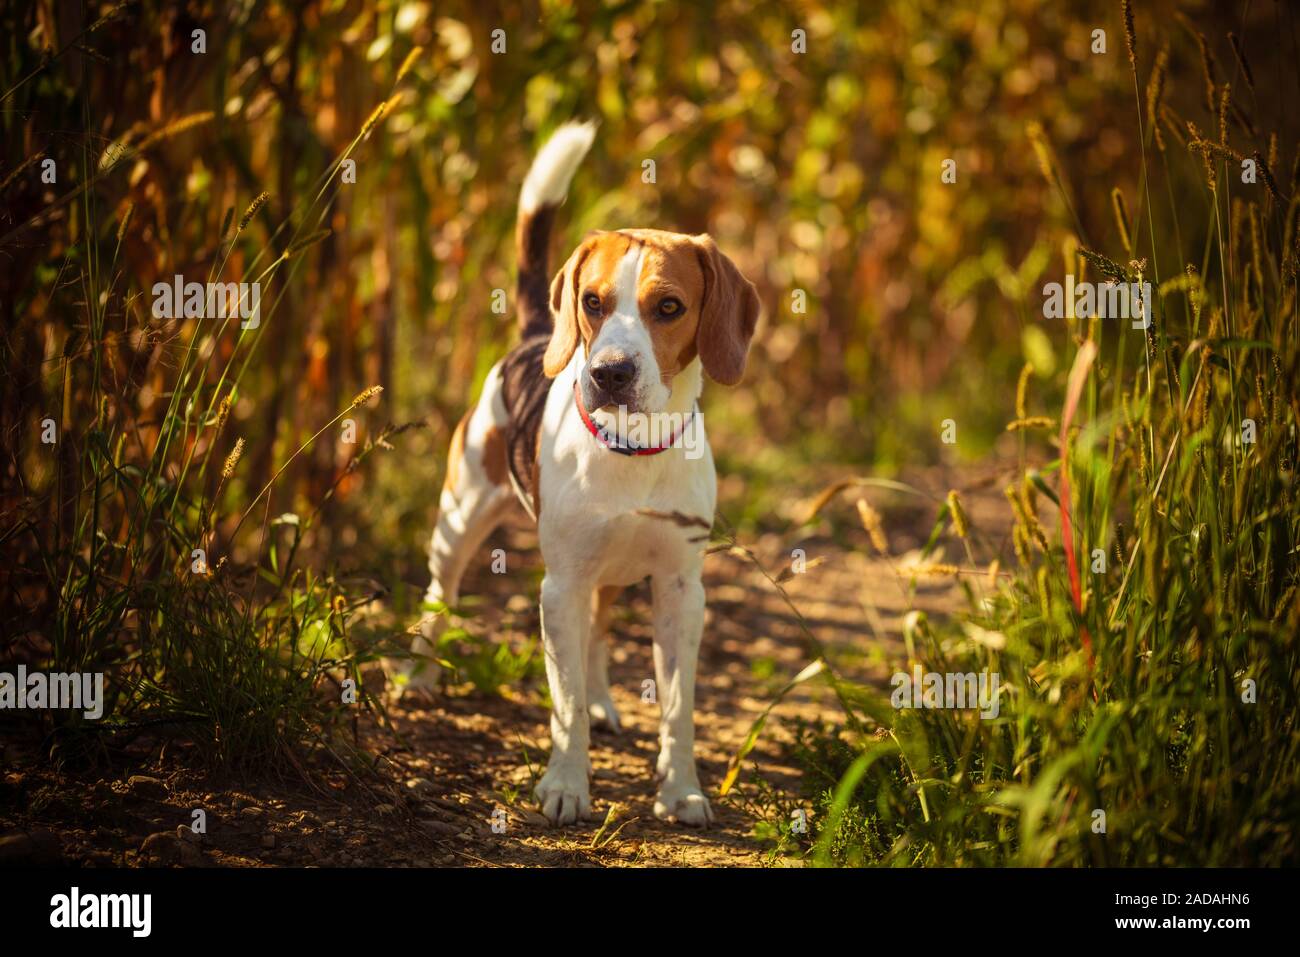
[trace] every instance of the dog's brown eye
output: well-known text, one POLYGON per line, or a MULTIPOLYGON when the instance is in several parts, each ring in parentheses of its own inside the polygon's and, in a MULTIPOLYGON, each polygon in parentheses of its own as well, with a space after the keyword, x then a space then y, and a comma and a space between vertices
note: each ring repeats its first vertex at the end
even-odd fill
POLYGON ((658 307, 658 315, 662 318, 675 318, 684 311, 684 307, 680 300, 673 298, 668 298, 661 301, 658 307))
POLYGON ((595 314, 599 314, 601 310, 601 302, 599 297, 592 293, 586 293, 583 298, 584 308, 590 313, 595 314))

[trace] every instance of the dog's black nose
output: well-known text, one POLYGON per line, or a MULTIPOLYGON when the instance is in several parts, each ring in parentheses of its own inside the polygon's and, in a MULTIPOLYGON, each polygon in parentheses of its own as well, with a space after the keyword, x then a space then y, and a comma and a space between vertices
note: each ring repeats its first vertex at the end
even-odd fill
POLYGON ((637 370, 636 364, 632 359, 622 358, 595 362, 590 366, 590 375, 597 386, 608 394, 616 395, 624 391, 634 380, 637 370))

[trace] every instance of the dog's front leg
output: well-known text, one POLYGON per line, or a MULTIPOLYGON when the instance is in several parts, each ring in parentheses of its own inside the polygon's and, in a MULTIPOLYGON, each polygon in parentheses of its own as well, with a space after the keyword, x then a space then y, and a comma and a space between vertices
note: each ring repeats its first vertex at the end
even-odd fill
POLYGON ((661 707, 660 746, 657 768, 660 784, 653 811, 659 819, 674 819, 686 825, 705 826, 712 821, 712 810, 699 784, 694 755, 694 697, 697 659, 703 630, 705 595, 698 567, 689 573, 653 577, 652 582, 654 609, 654 655, 659 698, 661 707))
POLYGON ((589 722, 585 676, 585 660, 591 613, 592 589, 568 578, 560 578, 548 573, 541 585, 541 610, 543 640, 549 687, 553 705, 551 719, 552 749, 546 772, 535 788, 535 795, 546 817, 554 824, 568 824, 590 815, 589 774, 589 722))

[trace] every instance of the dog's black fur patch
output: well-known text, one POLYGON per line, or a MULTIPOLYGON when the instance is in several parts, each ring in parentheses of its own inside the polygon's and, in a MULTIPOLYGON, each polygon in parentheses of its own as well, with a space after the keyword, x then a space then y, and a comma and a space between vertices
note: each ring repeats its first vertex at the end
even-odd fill
POLYGON ((505 357, 501 368, 503 400, 508 413, 507 444, 507 464, 517 488, 532 497, 533 501, 524 503, 536 515, 538 510, 537 493, 538 446, 542 418, 552 380, 543 374, 543 357, 549 341, 549 334, 539 334, 527 337, 505 357))

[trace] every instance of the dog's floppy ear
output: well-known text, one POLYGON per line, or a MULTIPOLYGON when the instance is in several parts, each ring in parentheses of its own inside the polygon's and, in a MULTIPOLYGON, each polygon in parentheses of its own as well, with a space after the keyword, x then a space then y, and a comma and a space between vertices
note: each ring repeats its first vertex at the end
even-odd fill
POLYGON ((754 333, 760 310, 760 301, 754 286, 742 275, 732 261, 719 251, 713 239, 706 233, 693 237, 704 278, 704 295, 696 341, 698 352, 705 370, 712 379, 724 385, 735 385, 743 376, 749 344, 754 333))
POLYGON ((588 236, 575 250, 553 279, 550 289, 552 322, 553 326, 551 337, 543 358, 543 372, 549 378, 554 378, 567 366, 575 351, 579 340, 578 303, 577 284, 582 267, 592 248, 594 236, 588 236))

